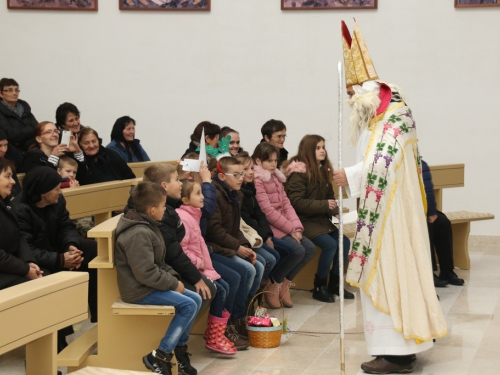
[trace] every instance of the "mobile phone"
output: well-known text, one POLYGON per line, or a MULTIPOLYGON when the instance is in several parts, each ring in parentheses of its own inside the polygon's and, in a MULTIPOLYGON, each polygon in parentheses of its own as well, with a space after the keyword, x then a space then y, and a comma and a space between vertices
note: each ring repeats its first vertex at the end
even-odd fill
POLYGON ((69 131, 63 130, 62 133, 61 140, 60 144, 66 144, 68 147, 70 143, 71 132, 69 131))

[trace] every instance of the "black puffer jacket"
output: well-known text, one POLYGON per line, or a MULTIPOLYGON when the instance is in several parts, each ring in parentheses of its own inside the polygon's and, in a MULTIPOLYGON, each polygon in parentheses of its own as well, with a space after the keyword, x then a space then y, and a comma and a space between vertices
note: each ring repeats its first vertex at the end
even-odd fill
POLYGON ((258 232, 259 236, 261 236, 264 242, 268 239, 273 237, 273 233, 270 227, 265 215, 262 211, 256 199, 256 189, 254 183, 244 183, 241 187, 241 191, 243 194, 243 198, 241 208, 241 217, 245 223, 249 225, 258 232))
POLYGON ((56 272, 62 270, 64 265, 64 257, 63 253, 66 252, 69 246, 73 245, 79 248, 81 240, 74 223, 70 220, 69 213, 66 208, 66 202, 63 195, 60 195, 57 204, 50 205, 40 209, 33 205, 29 205, 21 199, 21 201, 16 208, 19 223, 22 234, 30 246, 38 265, 47 269, 52 272, 56 272))
POLYGON ((33 254, 26 240, 22 238, 18 222, 14 210, 8 207, 5 200, 0 198, 0 289, 2 289, 20 276, 24 276, 28 274, 29 270, 28 262, 37 263, 33 254))
POLYGON ((85 156, 84 162, 78 162, 77 180, 79 181, 80 185, 84 185, 103 182, 136 178, 136 176, 124 160, 114 151, 106 148, 100 145, 97 155, 94 157, 85 156))
MULTIPOLYGON (((173 268, 184 279, 188 282, 193 285, 199 282, 201 278, 201 274, 199 271, 184 252, 180 244, 185 234, 185 229, 180 218, 175 209, 181 205, 181 201, 177 199, 167 196, 167 208, 161 221, 162 224, 158 228, 162 234, 166 247, 166 251, 165 262, 173 268)), ((134 204, 131 196, 125 208, 125 213, 134 208, 134 204)))
POLYGON ((27 151, 30 145, 34 144, 34 128, 37 126, 38 122, 31 112, 31 108, 28 103, 22 100, 17 100, 24 108, 24 114, 20 117, 13 111, 7 107, 4 103, 0 103, 0 128, 6 133, 9 144, 9 148, 15 147, 23 151, 27 151))

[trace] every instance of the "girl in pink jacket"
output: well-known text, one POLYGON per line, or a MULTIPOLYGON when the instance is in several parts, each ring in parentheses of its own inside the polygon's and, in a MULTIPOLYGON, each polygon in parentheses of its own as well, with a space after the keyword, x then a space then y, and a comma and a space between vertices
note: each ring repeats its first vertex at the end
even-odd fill
POLYGON ((204 204, 204 197, 201 191, 201 184, 187 180, 183 182, 182 191, 182 199, 183 205, 175 210, 182 220, 185 230, 185 235, 181 243, 181 245, 184 251, 201 273, 213 281, 217 288, 217 292, 211 304, 208 318, 207 329, 205 336, 206 341, 205 347, 210 350, 224 354, 231 355, 235 354, 237 350, 233 343, 225 337, 225 333, 230 313, 225 308, 226 297, 229 293, 229 285, 214 269, 207 246, 202 235, 200 226, 201 210, 204 204))
POLYGON ((315 245, 308 239, 302 235, 304 229, 286 194, 283 184, 287 179, 277 167, 279 151, 276 147, 266 142, 261 142, 256 148, 252 156, 255 164, 255 178, 256 198, 262 211, 265 215, 274 235, 273 242, 277 239, 286 242, 290 250, 290 254, 285 258, 271 278, 271 282, 266 289, 272 295, 268 298, 280 298, 285 306, 289 307, 293 305, 289 292, 293 279, 297 274, 315 255, 315 245))

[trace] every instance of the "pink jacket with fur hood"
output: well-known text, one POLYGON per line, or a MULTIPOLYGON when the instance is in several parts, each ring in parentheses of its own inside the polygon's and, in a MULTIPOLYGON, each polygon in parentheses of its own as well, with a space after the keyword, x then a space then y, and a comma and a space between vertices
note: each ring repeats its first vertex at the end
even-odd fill
POLYGON ((212 280, 217 280, 222 277, 214 270, 206 243, 205 242, 200 229, 201 209, 185 205, 180 206, 176 211, 182 220, 185 230, 185 235, 180 244, 183 250, 193 263, 200 271, 203 275, 212 280), (205 266, 204 270, 200 269, 202 262, 204 262, 205 266))
POLYGON ((255 165, 255 175, 256 198, 269 223, 275 237, 280 238, 298 231, 303 232, 304 228, 289 200, 286 194, 283 184, 287 179, 280 170, 276 169, 274 174, 262 168, 261 166, 255 165))

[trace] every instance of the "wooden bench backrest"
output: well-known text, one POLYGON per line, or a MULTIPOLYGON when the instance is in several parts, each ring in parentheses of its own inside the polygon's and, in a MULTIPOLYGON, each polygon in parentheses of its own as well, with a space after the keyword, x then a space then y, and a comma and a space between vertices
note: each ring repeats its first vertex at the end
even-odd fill
POLYGON ((89 264, 93 268, 114 268, 114 249, 116 230, 116 226, 122 215, 118 215, 92 228, 87 234, 88 238, 93 238, 97 241, 98 251, 97 257, 89 264))
POLYGON ((177 160, 170 160, 166 161, 152 161, 146 162, 128 163, 128 165, 132 170, 137 178, 142 177, 143 177, 143 173, 146 168, 152 165, 157 164, 167 164, 172 165, 176 167, 178 165, 177 160))
POLYGON ((87 298, 88 294, 88 273, 80 272, 61 272, 18 285, 0 291, 0 354, 4 353, 72 324, 85 320, 88 316, 87 298))

